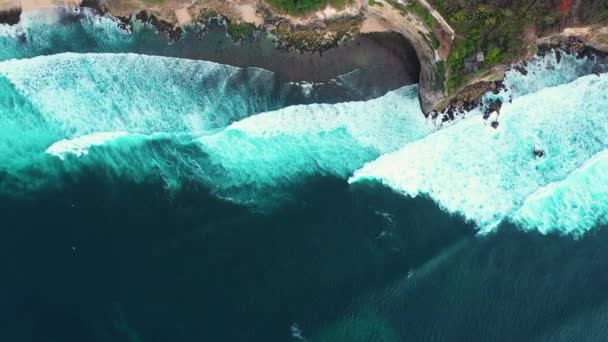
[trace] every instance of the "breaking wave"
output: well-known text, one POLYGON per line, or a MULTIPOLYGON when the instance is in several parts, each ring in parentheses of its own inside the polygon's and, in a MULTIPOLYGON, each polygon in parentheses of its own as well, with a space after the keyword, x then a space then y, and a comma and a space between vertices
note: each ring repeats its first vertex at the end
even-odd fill
MULTIPOLYGON (((562 181, 594 155, 608 147, 608 123, 605 109, 608 104, 608 95, 603 89, 608 86, 608 74, 582 76, 573 82, 543 89, 517 98, 510 103, 503 104, 500 117, 500 126, 495 129, 486 124, 480 116, 473 116, 420 140, 406 145, 397 152, 384 155, 356 172, 349 182, 367 179, 377 180, 408 196, 428 195, 448 212, 458 214, 475 223, 484 231, 491 230, 526 204, 526 198, 549 183, 562 181)), ((533 211, 523 209, 515 219, 545 231, 551 230, 542 223, 549 217, 562 217, 575 214, 570 209, 584 211, 599 204, 597 196, 586 196, 590 201, 569 207, 565 205, 552 205, 550 200, 533 211), (538 222, 530 222, 535 213, 539 213, 538 222), (587 208, 577 209, 579 205, 587 208)), ((551 227, 564 233, 581 231, 579 224, 589 227, 588 222, 571 220, 551 227)), ((580 182, 580 177, 595 176, 592 172, 584 172, 565 182, 580 182)), ((533 205, 529 199, 527 206, 542 205, 537 200, 533 205)))
MULTIPOLYGON (((416 86, 407 86, 372 100, 326 104, 293 105, 294 86, 300 90, 302 96, 313 101, 317 90, 312 84, 281 83, 272 72, 256 68, 240 68, 209 62, 127 53, 58 53, 64 50, 80 51, 63 37, 76 35, 96 37, 86 51, 138 51, 134 44, 140 39, 122 31, 111 19, 86 13, 73 12, 79 23, 61 26, 63 33, 50 30, 62 17, 49 24, 38 16, 27 17, 16 27, 1 27, 0 43, 3 47, 0 65, 0 192, 21 192, 55 184, 85 169, 99 169, 111 176, 125 176, 136 182, 159 180, 172 190, 186 183, 202 184, 218 196, 238 203, 264 207, 275 205, 289 197, 289 187, 310 177, 330 175, 355 182, 374 179, 408 196, 428 196, 449 213, 461 215, 487 232, 508 218, 525 229, 580 235, 595 223, 606 220, 600 204, 606 191, 600 185, 605 163, 602 151, 608 147, 606 116, 607 95, 602 91, 608 84, 607 74, 583 76, 605 70, 607 66, 588 57, 580 58, 553 50, 527 63, 525 72, 510 69, 505 76, 505 90, 498 94, 504 101, 497 130, 487 124, 477 112, 440 130, 421 115, 416 86), (564 212, 578 219, 566 219, 564 212)), ((345 83, 354 75, 344 75, 339 81, 345 83)), ((349 86, 356 91, 357 77, 349 86)))
POLYGON ((357 168, 382 154, 396 150, 405 143, 419 139, 435 129, 420 113, 417 94, 417 86, 407 86, 374 100, 326 105, 314 105, 292 106, 276 111, 256 115, 234 123, 219 133, 199 138, 202 148, 208 155, 211 166, 202 169, 210 171, 207 175, 211 177, 210 186, 225 196, 248 202, 257 202, 269 194, 263 190, 281 187, 307 177, 318 175, 331 175, 345 178, 357 168))
POLYGON ((283 106, 281 90, 277 87, 272 73, 259 69, 243 69, 207 62, 127 54, 76 54, 69 53, 28 59, 0 62, 0 133, 0 168, 4 173, 17 174, 16 169, 40 163, 41 154, 51 145, 64 141, 83 142, 86 136, 94 137, 101 132, 126 132, 130 134, 149 135, 157 133, 201 134, 213 131, 243 117, 283 106))
POLYGON ((579 237, 589 230, 598 225, 604 225, 608 223, 608 179, 608 150, 603 150, 589 160, 582 166, 571 173, 564 179, 541 188, 527 198, 523 204, 513 216, 512 221, 525 229, 536 229, 544 234, 555 232, 567 233, 579 237))
POLYGON ((289 94, 288 85, 279 84, 271 72, 255 68, 242 69, 208 62, 130 54, 64 54, 0 62, 2 110, 7 111, 0 122, 2 155, 0 170, 10 181, 3 182, 4 189, 19 189, 46 184, 60 184, 59 179, 86 167, 105 169, 108 174, 127 176, 135 181, 144 181, 152 177, 162 180, 170 188, 177 188, 184 182, 195 182, 213 188, 218 195, 242 203, 261 204, 264 200, 260 190, 290 185, 302 177, 324 174, 346 177, 364 163, 435 130, 420 113, 416 86, 408 86, 370 101, 290 106, 284 108, 289 94))

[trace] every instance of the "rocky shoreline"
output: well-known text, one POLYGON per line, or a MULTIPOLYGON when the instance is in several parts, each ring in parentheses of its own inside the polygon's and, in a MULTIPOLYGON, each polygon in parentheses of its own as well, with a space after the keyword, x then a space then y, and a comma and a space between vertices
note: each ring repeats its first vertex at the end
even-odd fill
MULTIPOLYGON (((133 18, 150 24, 174 42, 180 39, 188 25, 204 30, 218 23, 225 26, 228 34, 236 45, 260 35, 271 35, 275 49, 301 55, 330 55, 340 47, 358 41, 364 26, 371 21, 374 30, 396 32, 410 42, 420 63, 419 94, 423 111, 428 115, 436 116, 440 113, 449 120, 479 105, 481 97, 485 92, 498 90, 509 64, 501 64, 487 70, 474 73, 457 91, 449 92, 446 86, 450 72, 446 66, 454 38, 454 31, 434 8, 424 0, 419 0, 424 11, 428 11, 426 16, 398 3, 355 1, 352 6, 338 11, 330 8, 312 13, 304 17, 295 17, 278 12, 262 2, 221 1, 217 0, 185 2, 180 0, 165 2, 158 5, 144 5, 130 1, 120 2, 105 0, 83 0, 80 6, 91 8, 100 13, 114 17, 123 28, 130 29, 133 18)), ((608 28, 602 25, 594 27, 565 28, 563 31, 529 41, 527 49, 542 52, 545 47, 558 47, 568 51, 582 44, 595 55, 608 51, 608 28)), ((11 24, 17 23, 20 11, 12 11, 0 15, 0 22, 11 24)), ((534 57, 533 53, 517 57, 524 61, 534 57)), ((525 62, 511 61, 513 67, 518 68, 525 62)), ((316 64, 321 62, 312 57, 316 64)))
POLYGON ((12 8, 14 9, 9 9, 4 11, 0 11, 0 24, 4 24, 13 25, 19 23, 21 14, 22 12, 21 8, 12 8))
POLYGON ((82 3, 86 10, 61 9, 59 22, 63 25, 79 25, 78 22, 96 13, 112 20, 117 27, 137 35, 144 35, 155 41, 158 46, 148 48, 140 47, 132 52, 208 61, 240 67, 257 67, 274 72, 281 79, 287 82, 306 83, 312 86, 330 85, 334 83, 344 83, 352 92, 351 100, 363 100, 382 95, 388 91, 410 84, 417 83, 420 70, 415 50, 401 35, 391 32, 384 32, 357 34, 335 46, 309 51, 305 51, 291 47, 278 46, 276 37, 261 29, 254 32, 237 38, 231 35, 225 19, 216 15, 198 18, 183 28, 170 23, 152 13, 142 11, 130 16, 116 16, 106 8, 100 7, 96 1, 82 3), (363 88, 369 90, 369 95, 362 92, 363 88))
MULTIPOLYGON (((391 31, 401 35, 408 41, 405 45, 413 45, 418 61, 413 64, 420 65, 420 76, 415 79, 419 83, 421 103, 425 113, 444 96, 445 67, 440 58, 445 58, 445 51, 449 51, 451 36, 448 29, 440 29, 443 25, 437 25, 435 30, 431 29, 412 12, 388 4, 384 6, 370 5, 365 1, 356 0, 351 6, 338 10, 329 7, 302 17, 294 17, 277 11, 260 1, 251 1, 245 2, 233 0, 184 1, 180 0, 163 2, 156 5, 146 5, 135 1, 85 0, 82 5, 112 16, 127 28, 131 17, 145 11, 145 15, 139 14, 140 19, 144 19, 154 25, 173 40, 177 40, 189 24, 200 24, 200 14, 211 11, 222 17, 228 30, 236 42, 245 39, 258 32, 272 36, 277 49, 304 55, 309 54, 328 55, 343 45, 356 41, 363 33, 391 31)), ((382 60, 378 60, 378 64, 384 64, 382 60)))
POLYGON ((543 39, 537 47, 538 51, 536 54, 525 60, 516 62, 508 66, 493 80, 483 80, 469 84, 449 99, 444 107, 430 112, 428 116, 443 123, 462 117, 472 110, 480 108, 484 114, 483 116, 484 120, 489 120, 492 127, 497 128, 499 125, 498 117, 492 117, 493 114, 499 115, 502 104, 501 100, 497 99, 493 99, 486 103, 482 103, 482 99, 485 94, 489 92, 496 94, 505 89, 504 80, 504 76, 507 71, 514 70, 525 76, 528 76, 528 60, 535 57, 541 57, 551 52, 555 52, 558 64, 560 63, 563 55, 569 55, 574 56, 578 59, 587 58, 595 61, 593 70, 589 74, 597 75, 608 70, 608 52, 596 49, 575 36, 559 36, 559 38, 547 39, 543 39))

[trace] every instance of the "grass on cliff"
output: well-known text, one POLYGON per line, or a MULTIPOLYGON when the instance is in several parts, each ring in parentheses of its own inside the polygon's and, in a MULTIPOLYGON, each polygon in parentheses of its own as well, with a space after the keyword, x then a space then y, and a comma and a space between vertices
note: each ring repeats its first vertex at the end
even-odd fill
MULTIPOLYGON (((558 29, 571 14, 570 2, 566 0, 514 0, 506 2, 501 0, 472 1, 450 0, 431 0, 432 4, 446 19, 456 32, 456 38, 447 62, 450 77, 447 81, 447 88, 451 93, 466 83, 467 79, 472 76, 464 73, 464 60, 480 51, 485 53, 485 59, 481 71, 487 70, 500 63, 507 63, 521 58, 525 51, 524 37, 526 28, 533 27, 541 34, 549 31, 558 29)), ((603 19, 605 12, 608 19, 608 0, 587 0, 581 19, 584 22, 603 19), (587 8, 595 8, 591 13, 587 8)))
POLYGON ((266 0, 267 3, 276 10, 296 16, 304 15, 317 10, 322 9, 329 5, 340 10, 353 1, 351 0, 266 0))
POLYGON ((226 27, 227 31, 231 38, 235 40, 239 40, 244 38, 253 36, 257 30, 257 28, 254 24, 245 22, 239 23, 235 23, 231 21, 227 21, 226 27))
POLYGON ((416 0, 409 0, 407 6, 395 0, 384 0, 394 8, 398 10, 402 14, 407 14, 408 12, 413 14, 419 18, 431 29, 435 27, 435 21, 432 15, 416 0))

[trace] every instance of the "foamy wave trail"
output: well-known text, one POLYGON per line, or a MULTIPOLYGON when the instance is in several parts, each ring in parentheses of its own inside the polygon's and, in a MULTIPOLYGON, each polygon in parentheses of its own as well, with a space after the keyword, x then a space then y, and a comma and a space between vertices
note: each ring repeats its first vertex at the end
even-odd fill
POLYGON ((604 90, 608 85, 608 75, 603 74, 599 77, 594 75, 582 77, 571 83, 541 90, 535 93, 516 98, 512 103, 504 103, 500 120, 500 126, 496 129, 489 126, 478 116, 473 116, 415 142, 408 144, 399 151, 384 155, 356 172, 349 182, 367 179, 377 180, 408 196, 428 195, 449 212, 463 215, 466 219, 476 222, 481 228, 491 229, 519 208, 528 196, 549 183, 562 180, 591 157, 608 146, 608 122, 605 109, 608 104, 608 94, 604 90))
POLYGON ((64 139, 54 143, 47 148, 45 152, 56 156, 63 160, 64 160, 66 156, 70 154, 79 157, 88 154, 90 148, 94 146, 100 146, 110 141, 114 141, 123 137, 129 136, 128 132, 122 132, 98 132, 72 139, 64 139))
POLYGON ((123 132, 100 132, 54 143, 46 151, 49 155, 60 157, 42 164, 46 180, 51 175, 55 180, 78 175, 83 170, 95 170, 109 177, 121 177, 137 183, 150 180, 161 181, 170 189, 178 189, 185 184, 198 184, 210 189, 219 197, 263 210, 274 208, 290 198, 291 187, 311 176, 333 175, 346 178, 354 170, 383 153, 397 149, 403 143, 422 137, 435 129, 420 113, 416 86, 408 86, 374 100, 330 105, 299 105, 256 115, 237 122, 222 130, 193 139, 193 134, 159 133, 148 135, 127 134, 123 132))
POLYGON ((604 150, 593 157, 581 167, 570 174, 563 180, 548 185, 538 190, 526 199, 523 205, 513 216, 511 220, 523 228, 529 230, 537 230, 544 234, 555 232, 579 237, 589 230, 596 226, 608 223, 608 150, 604 150))
POLYGON ((186 131, 199 132, 225 126, 231 122, 255 113, 275 108, 280 105, 280 95, 275 93, 274 73, 255 68, 244 69, 208 62, 130 54, 77 54, 67 53, 24 60, 11 60, 0 63, 0 74, 7 78, 22 94, 44 114, 47 121, 57 123, 72 135, 81 135, 99 131, 123 131, 141 133, 186 131))
POLYGON ((29 59, 0 61, 0 174, 11 175, 24 183, 39 184, 35 177, 45 178, 31 170, 32 164, 51 173, 57 163, 49 162, 53 167, 44 168, 49 152, 56 152, 64 158, 66 154, 83 155, 92 146, 105 143, 118 132, 128 133, 133 141, 156 133, 192 137, 211 133, 237 120, 258 112, 265 112, 282 106, 281 89, 277 88, 273 73, 255 68, 244 69, 208 62, 130 54, 78 54, 68 53, 29 59))
POLYGON ((0 76, 0 164, 2 168, 11 169, 23 164, 33 157, 29 153, 43 152, 45 147, 56 141, 56 137, 60 134, 59 130, 47 124, 44 117, 35 106, 30 103, 28 99, 15 89, 14 85, 7 79, 4 76, 0 76))
POLYGON ((100 170, 110 176, 123 177, 139 182, 152 178, 161 180, 171 189, 189 181, 215 189, 218 195, 243 203, 261 204, 263 191, 288 186, 307 176, 331 174, 346 177, 366 162, 398 148, 405 143, 422 137, 435 129, 420 113, 416 86, 408 86, 374 100, 334 104, 298 105, 275 110, 282 106, 281 87, 276 85, 272 73, 258 69, 243 69, 207 62, 131 54, 64 54, 0 62, 1 109, 7 113, 0 118, 1 138, 0 176, 11 181, 1 182, 4 189, 36 187, 60 182, 64 178, 74 177, 82 170, 100 170))
POLYGON ((208 165, 203 167, 212 187, 222 196, 239 202, 260 204, 270 197, 269 189, 279 189, 307 177, 315 175, 331 175, 345 178, 360 166, 384 153, 396 150, 405 143, 421 138, 436 129, 421 114, 417 94, 417 86, 407 86, 374 100, 326 105, 321 104, 293 106, 276 111, 256 115, 237 122, 216 134, 199 138, 202 148, 208 156, 208 165))

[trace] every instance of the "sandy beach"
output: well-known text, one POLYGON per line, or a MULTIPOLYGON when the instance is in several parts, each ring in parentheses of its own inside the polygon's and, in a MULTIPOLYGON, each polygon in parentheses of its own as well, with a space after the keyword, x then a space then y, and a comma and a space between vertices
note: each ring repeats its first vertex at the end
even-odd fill
POLYGON ((54 7, 61 6, 79 6, 82 0, 0 0, 0 12, 15 10, 29 11, 37 9, 54 7))
POLYGON ((21 8, 21 1, 17 0, 0 0, 0 11, 8 11, 17 9, 21 8))
MULTIPOLYGON (((275 48, 275 37, 260 35, 254 39, 246 39, 236 43, 226 36, 224 27, 217 27, 201 37, 191 32, 173 47, 181 52, 170 54, 185 58, 211 61, 241 67, 260 67, 277 73, 286 79, 294 81, 325 82, 358 69, 375 71, 364 71, 370 78, 370 82, 381 84, 388 90, 412 83, 417 83, 420 67, 417 56, 411 44, 400 35, 388 33, 383 25, 376 20, 368 18, 363 24, 360 35, 322 53, 291 51, 275 48)), ((9 13, 11 21, 19 20, 20 12, 63 6, 78 6, 82 0, 64 0, 60 2, 53 0, 0 0, 0 12, 9 13)), ((252 4, 240 4, 235 7, 243 21, 252 23, 258 26, 263 25, 263 19, 252 4)), ((185 7, 183 2, 172 11, 179 25, 186 25, 192 21, 194 8, 185 7)))

